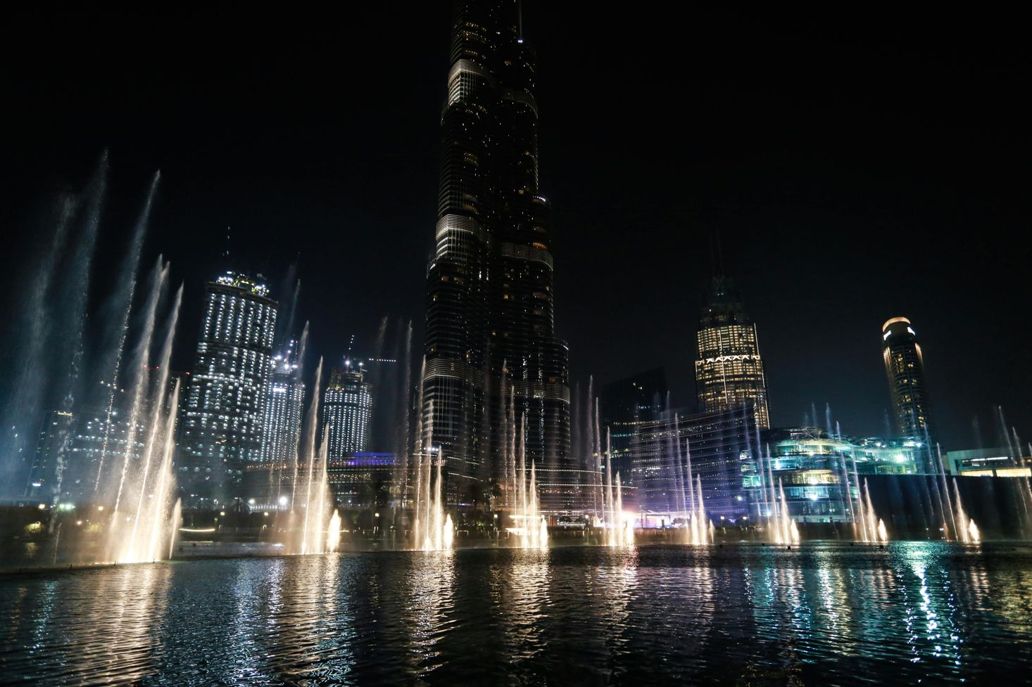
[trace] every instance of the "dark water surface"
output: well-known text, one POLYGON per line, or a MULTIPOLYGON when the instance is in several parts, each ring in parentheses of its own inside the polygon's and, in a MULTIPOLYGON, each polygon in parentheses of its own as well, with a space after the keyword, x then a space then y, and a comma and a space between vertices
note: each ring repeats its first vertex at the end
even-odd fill
POLYGON ((971 548, 924 542, 891 544, 887 550, 814 543, 790 552, 753 545, 705 550, 669 547, 619 551, 596 548, 558 548, 545 553, 504 550, 464 550, 452 554, 378 553, 289 558, 194 561, 0 578, 0 682, 32 684, 413 684, 853 684, 973 682, 1027 683, 1032 665, 1032 547, 999 545, 971 548))

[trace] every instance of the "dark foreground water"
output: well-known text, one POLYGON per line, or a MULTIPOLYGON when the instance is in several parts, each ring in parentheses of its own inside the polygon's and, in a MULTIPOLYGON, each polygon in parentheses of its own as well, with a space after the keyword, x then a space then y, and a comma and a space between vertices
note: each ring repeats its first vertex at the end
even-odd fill
POLYGON ((379 553, 301 558, 196 561, 0 578, 0 682, 33 684, 134 683, 169 685, 264 684, 681 684, 688 683, 777 684, 940 683, 950 681, 1025 683, 1032 678, 1032 548, 994 544, 968 549, 937 543, 897 543, 885 550, 816 543, 791 552, 753 545, 704 551, 673 547, 617 551, 594 548, 559 548, 546 553, 472 549, 451 554, 379 553))

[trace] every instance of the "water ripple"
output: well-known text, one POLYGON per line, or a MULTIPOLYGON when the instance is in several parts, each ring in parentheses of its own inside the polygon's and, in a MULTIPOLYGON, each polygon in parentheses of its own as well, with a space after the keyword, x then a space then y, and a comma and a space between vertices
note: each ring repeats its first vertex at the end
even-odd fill
POLYGON ((821 684, 981 682, 1027 668, 1032 659, 1032 548, 1010 546, 966 548, 936 543, 896 543, 886 549, 815 544, 791 552, 762 547, 601 549, 561 548, 548 551, 488 550, 203 561, 0 578, 0 682, 13 684, 288 685, 357 684, 821 684))

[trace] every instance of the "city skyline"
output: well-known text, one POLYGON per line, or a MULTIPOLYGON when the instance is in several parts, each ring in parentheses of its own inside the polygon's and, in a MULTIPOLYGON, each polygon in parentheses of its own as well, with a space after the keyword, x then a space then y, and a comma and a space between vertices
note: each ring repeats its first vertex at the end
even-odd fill
MULTIPOLYGON (((959 158, 945 166, 929 149, 931 133, 894 153, 889 146, 904 141, 925 107, 903 91, 907 75, 922 73, 923 96, 956 78, 980 94, 1012 72, 993 76, 978 59, 962 74, 949 69, 952 48, 925 36, 914 49, 903 47, 898 33, 879 33, 867 43, 826 37, 818 40, 841 79, 826 82, 806 73, 792 79, 762 133, 789 150, 783 182, 742 156, 734 127, 671 129, 671 114, 660 118, 670 146, 687 162, 683 201, 672 190, 671 162, 647 146, 616 147, 614 160, 640 159, 639 179, 592 170, 589 137, 629 112, 625 100, 573 127, 585 106, 557 85, 570 84, 574 61, 559 46, 562 35, 599 62, 580 90, 624 73, 603 54, 615 33, 603 29, 612 18, 573 16, 573 9, 528 8, 526 31, 547 66, 541 74, 543 178, 556 205, 557 317, 571 346, 571 379, 582 384, 591 373, 600 384, 658 364, 666 367, 676 406, 694 399, 692 322, 709 278, 708 235, 720 232, 729 272, 734 273, 761 334, 774 425, 796 425, 809 408, 827 403, 853 433, 883 433, 889 402, 872 331, 889 316, 904 315, 919 322, 928 360, 927 379, 945 444, 973 445, 972 416, 978 412, 987 441, 997 402, 1020 429, 1031 422, 1013 380, 1029 380, 1028 362, 1019 352, 1025 324, 1005 321, 997 289, 1018 300, 1028 287, 1018 279, 1017 255, 1004 249, 1021 211, 1007 193, 1008 155, 997 169, 979 163, 982 118, 934 110, 935 130, 957 126, 966 136, 949 138, 959 158), (859 123, 861 119, 889 138, 874 150, 921 182, 908 197, 898 182, 876 182, 870 155, 842 145, 819 155, 834 162, 831 175, 815 176, 806 158, 817 154, 817 134, 835 123, 859 123), (967 355, 979 332, 958 322, 981 311, 989 306, 988 326, 1002 345, 999 354, 970 364, 967 355), (864 66, 886 78, 853 116, 845 112, 864 66), (785 121, 813 107, 812 93, 830 96, 812 134, 785 121), (979 226, 968 251, 933 238, 932 231, 979 226), (957 206, 952 187, 970 181, 960 212, 934 210, 937 201, 957 206), (904 75, 888 79, 890 59, 871 54, 872 45, 887 45, 904 75), (618 202, 600 202, 617 181, 628 182, 618 202), (711 164, 715 181, 697 185, 699 169, 711 164), (823 331, 821 343, 800 334, 811 326, 823 331), (634 227, 632 240, 619 240, 619 226, 634 227), (586 241, 594 225, 606 241, 586 241), (642 192, 661 173, 671 177, 642 192), (777 188, 798 190, 775 199, 777 188), (889 249, 888 234, 904 245, 889 249), (732 145, 723 157, 711 148, 732 145), (622 270, 615 257, 636 267, 622 270)), ((200 284, 224 269, 225 227, 231 224, 230 261, 246 271, 266 273, 278 297, 281 278, 299 251, 303 318, 313 320, 313 350, 336 354, 350 332, 374 332, 378 318, 387 313, 413 320, 421 341, 422 295, 418 277, 428 252, 425 217, 434 210, 437 167, 435 111, 445 95, 439 74, 447 65, 447 11, 427 6, 397 41, 402 54, 437 55, 416 68, 403 56, 382 66, 406 87, 397 93, 376 85, 382 123, 348 112, 352 126, 320 123, 316 130, 332 151, 352 140, 348 131, 367 130, 375 143, 359 145, 352 161, 339 156, 297 165, 310 146, 300 134, 322 105, 337 113, 344 101, 293 97, 300 114, 282 124, 285 141, 270 144, 268 161, 254 165, 253 135, 277 126, 264 118, 250 119, 221 146, 200 135, 196 145, 175 146, 205 130, 199 121, 143 116, 150 106, 135 100, 121 117, 141 116, 118 132, 102 124, 81 136, 65 125, 67 114, 54 114, 49 126, 25 126, 23 140, 12 149, 19 172, 3 187, 13 194, 2 215, 19 246, 31 245, 30 220, 54 189, 81 186, 100 148, 110 145, 113 177, 106 212, 117 222, 133 215, 150 170, 164 169, 147 253, 166 252, 186 286, 182 340, 191 339, 200 316, 200 284), (330 282, 355 293, 372 283, 376 298, 352 299, 336 312, 311 297, 330 282), (389 258, 371 252, 363 235, 381 224, 396 238, 389 258), (333 226, 347 244, 331 272, 318 254, 333 226), (379 199, 383 187, 405 194, 406 202, 391 208, 361 198, 379 199), (301 173, 281 184, 283 163, 301 173), (356 178, 353 164, 371 170, 367 179, 356 178), (244 208, 256 194, 266 195, 253 211, 244 208), (168 142, 156 143, 149 126, 167 135, 168 142), (426 114, 408 117, 400 115, 412 105, 426 114), (381 132, 398 134, 392 143, 381 132)), ((745 57, 686 68, 683 85, 699 84, 695 120, 710 123, 738 102, 755 103, 766 91, 743 69, 745 57)), ((776 47, 774 65, 790 66, 802 59, 790 40, 795 30, 812 39, 812 29, 785 21, 743 21, 743 32, 760 47, 776 47)), ((244 65, 230 61, 199 81, 218 125, 230 118, 225 78, 244 65)), ((631 64, 671 53, 661 42, 648 42, 622 34, 631 64)), ((692 36, 708 25, 720 36, 743 17, 717 12, 699 15, 692 36)), ((147 64, 158 76, 201 68, 200 56, 183 65, 154 57, 147 64)), ((27 71, 38 83, 59 86, 68 78, 45 61, 27 71)), ((112 112, 113 97, 104 89, 82 95, 99 112, 112 112)), ((142 74, 122 68, 94 70, 135 85, 142 74)), ((200 37, 201 56, 219 55, 215 42, 200 37)), ((72 32, 71 17, 57 16, 57 31, 72 32)), ((189 355, 176 347, 176 369, 187 368, 189 355)), ((663 85, 674 66, 651 77, 648 83, 663 85)), ((113 55, 102 52, 90 59, 110 68, 113 55)), ((355 20, 375 23, 380 15, 368 9, 355 20)), ((633 133, 638 115, 620 125, 633 133)), ((29 84, 15 76, 16 93, 29 84)))
POLYGON ((1027 129, 1020 100, 1031 64, 1020 22, 964 11, 766 8, 630 7, 535 0, 436 0, 326 8, 27 6, 11 11, 1 51, 0 91, 11 99, 0 184, 0 564, 0 681, 4 684, 799 684, 1006 684, 1032 664, 1032 430, 1030 328, 1019 311, 1032 293, 1025 271, 1027 129))

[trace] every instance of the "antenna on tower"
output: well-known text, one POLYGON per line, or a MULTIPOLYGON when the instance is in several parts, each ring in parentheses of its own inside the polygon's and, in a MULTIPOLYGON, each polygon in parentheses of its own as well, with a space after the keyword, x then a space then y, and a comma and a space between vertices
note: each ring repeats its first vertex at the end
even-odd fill
POLYGON ((231 233, 231 226, 226 226, 225 244, 225 248, 222 256, 228 260, 230 255, 231 233))
POLYGON ((522 0, 517 0, 517 15, 518 41, 522 43, 523 37, 523 32, 522 9, 522 0))

